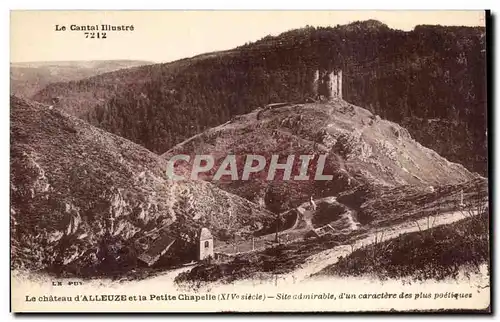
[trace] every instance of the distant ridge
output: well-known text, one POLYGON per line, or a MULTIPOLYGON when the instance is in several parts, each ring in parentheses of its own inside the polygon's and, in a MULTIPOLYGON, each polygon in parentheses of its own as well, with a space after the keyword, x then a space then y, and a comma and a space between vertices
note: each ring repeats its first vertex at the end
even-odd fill
POLYGON ((486 71, 485 28, 477 27, 418 26, 412 31, 394 30, 377 21, 369 20, 333 27, 309 27, 287 31, 277 36, 267 36, 255 42, 246 44, 230 50, 205 54, 169 63, 126 69, 74 82, 52 84, 35 95, 34 99, 51 104, 54 97, 60 97, 59 107, 86 120, 98 127, 127 138, 157 153, 163 153, 176 144, 206 129, 229 121, 233 116, 247 113, 257 107, 276 102, 303 101, 309 96, 308 73, 313 70, 337 68, 343 71, 343 99, 407 128, 414 139, 452 161, 460 163, 470 170, 487 175, 486 102, 486 71))
POLYGON ((73 81, 120 69, 148 65, 153 62, 132 60, 90 60, 88 61, 54 61, 10 62, 11 94, 23 97, 29 98, 38 91, 51 83, 73 81))

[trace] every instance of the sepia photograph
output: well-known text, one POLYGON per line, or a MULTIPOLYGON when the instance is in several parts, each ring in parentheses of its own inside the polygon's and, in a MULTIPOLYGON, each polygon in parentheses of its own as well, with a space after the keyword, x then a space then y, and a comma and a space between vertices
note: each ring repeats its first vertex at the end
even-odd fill
POLYGON ((490 11, 82 11, 14 10, 10 12, 10 245, 11 311, 18 312, 460 312, 491 313, 491 274, 487 71, 490 11))

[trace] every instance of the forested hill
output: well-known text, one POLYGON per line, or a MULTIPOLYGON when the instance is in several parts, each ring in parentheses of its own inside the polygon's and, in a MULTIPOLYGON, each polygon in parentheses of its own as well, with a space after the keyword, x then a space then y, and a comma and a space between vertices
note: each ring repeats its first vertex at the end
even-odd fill
POLYGON ((487 169, 486 124, 486 72, 485 29, 478 27, 417 26, 413 31, 407 32, 391 29, 378 21, 370 20, 336 27, 320 28, 308 27, 286 32, 276 37, 268 36, 258 41, 228 51, 211 53, 171 63, 148 66, 104 74, 81 81, 53 84, 40 92, 33 98, 46 102, 54 103, 100 127, 136 142, 157 153, 163 153, 175 144, 209 127, 223 123, 235 115, 246 113, 266 103, 288 101, 299 101, 310 95, 311 72, 318 68, 341 68, 343 72, 343 99, 408 128, 415 139, 451 161, 462 163, 471 170, 485 174, 487 169))

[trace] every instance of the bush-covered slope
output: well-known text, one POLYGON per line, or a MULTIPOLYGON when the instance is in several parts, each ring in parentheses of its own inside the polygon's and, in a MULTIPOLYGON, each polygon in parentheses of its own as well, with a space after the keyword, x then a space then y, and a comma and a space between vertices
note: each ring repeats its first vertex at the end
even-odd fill
POLYGON ((484 28, 430 26, 419 26, 408 32, 391 29, 377 21, 365 21, 332 28, 305 28, 286 32, 276 37, 268 36, 256 42, 227 51, 207 54, 167 64, 161 64, 107 74, 80 81, 51 85, 36 95, 35 99, 50 103, 54 97, 60 97, 60 106, 102 128, 138 143, 157 153, 163 153, 175 144, 205 129, 225 122, 235 115, 245 113, 261 105, 272 102, 301 100, 310 95, 312 72, 318 68, 341 68, 343 72, 343 95, 345 100, 368 109, 374 113, 407 127, 415 139, 452 161, 461 163, 471 170, 486 174, 487 166, 486 125, 486 60, 484 28))
POLYGON ((203 181, 170 182, 166 180, 164 163, 159 157, 142 147, 120 137, 108 133, 55 109, 39 104, 11 97, 11 160, 10 167, 12 267, 89 275, 107 272, 116 268, 134 264, 135 241, 160 227, 167 227, 173 238, 189 242, 203 225, 210 228, 216 239, 223 233, 256 230, 272 221, 272 215, 256 205, 246 200, 222 191, 203 181))
POLYGON ((434 228, 421 232, 415 232, 403 235, 395 239, 370 245, 356 250, 348 256, 342 258, 335 264, 326 268, 316 275, 359 276, 375 276, 382 279, 408 277, 419 280, 432 279, 440 280, 448 277, 456 278, 462 268, 467 267, 468 273, 479 272, 481 265, 489 263, 490 254, 489 247, 489 214, 483 214, 476 217, 467 218, 455 223, 434 228))

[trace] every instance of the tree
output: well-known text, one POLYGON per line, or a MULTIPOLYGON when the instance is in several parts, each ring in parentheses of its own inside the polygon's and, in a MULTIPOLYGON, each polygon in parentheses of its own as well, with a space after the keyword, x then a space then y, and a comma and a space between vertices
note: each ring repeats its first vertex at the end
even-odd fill
POLYGON ((276 187, 272 184, 267 187, 264 199, 267 209, 274 213, 276 215, 275 222, 275 230, 276 228, 275 237, 275 241, 279 243, 279 229, 282 223, 282 218, 280 213, 282 201, 281 203, 279 196, 275 191, 276 187))

